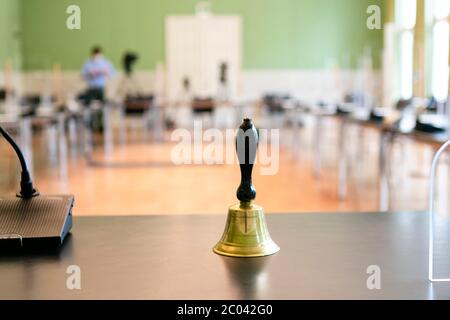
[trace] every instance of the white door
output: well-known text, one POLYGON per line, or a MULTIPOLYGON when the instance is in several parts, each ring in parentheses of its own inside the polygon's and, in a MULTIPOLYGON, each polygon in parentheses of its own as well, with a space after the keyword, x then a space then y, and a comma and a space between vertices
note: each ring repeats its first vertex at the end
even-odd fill
POLYGON ((167 86, 169 100, 176 100, 183 89, 182 84, 184 78, 189 78, 192 94, 196 96, 215 96, 219 88, 220 67, 224 62, 228 67, 228 89, 232 98, 237 94, 239 76, 241 68, 241 19, 237 16, 214 16, 169 16, 166 20, 166 40, 167 86))

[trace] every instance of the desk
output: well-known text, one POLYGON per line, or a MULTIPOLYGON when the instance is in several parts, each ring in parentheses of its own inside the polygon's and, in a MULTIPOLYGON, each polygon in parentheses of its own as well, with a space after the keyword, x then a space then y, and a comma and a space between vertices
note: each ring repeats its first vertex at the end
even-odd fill
MULTIPOLYGON (((221 236, 225 223, 225 215, 115 217, 75 217, 72 235, 59 255, 33 256, 0 256, 0 299, 242 299, 450 299, 450 283, 430 283, 427 279, 427 239, 428 217, 426 213, 392 213, 269 214, 267 218, 272 237, 281 247, 279 254, 266 258, 241 259, 220 257, 212 252, 212 248, 221 236), (81 290, 66 290, 66 270, 69 265, 78 265, 81 269, 81 290), (366 272, 368 265, 378 265, 381 269, 381 290, 368 290, 366 286, 368 276, 366 272)), ((443 238, 435 238, 450 247, 450 226, 443 238)), ((450 256, 441 257, 440 265, 445 264, 450 272, 450 256)))
POLYGON ((314 174, 316 178, 320 177, 320 173, 322 164, 322 154, 321 149, 323 142, 323 118, 327 117, 335 119, 339 121, 338 142, 339 147, 338 164, 338 183, 337 185, 339 200, 345 200, 347 196, 348 184, 348 168, 349 162, 347 129, 349 125, 356 125, 362 128, 368 128, 376 130, 380 133, 379 150, 380 155, 378 160, 380 176, 379 189, 379 211, 387 211, 388 205, 389 190, 388 185, 388 171, 387 167, 388 159, 388 152, 391 141, 391 136, 386 134, 384 128, 383 123, 374 121, 360 119, 356 118, 349 114, 340 114, 324 112, 315 112, 316 120, 314 149, 314 174))
POLYGON ((323 135, 324 130, 323 125, 323 118, 335 118, 340 119, 340 115, 335 113, 322 110, 317 110, 310 113, 314 116, 316 120, 313 138, 314 139, 313 144, 313 172, 316 179, 320 178, 320 175, 322 167, 322 157, 323 135))
POLYGON ((420 131, 414 130, 410 132, 403 132, 393 129, 390 130, 397 136, 406 137, 420 143, 423 143, 431 146, 437 149, 441 147, 446 141, 450 140, 450 136, 448 132, 432 133, 428 133, 420 131))
POLYGON ((439 133, 430 133, 414 130, 410 132, 403 132, 391 127, 385 129, 382 133, 380 143, 380 156, 379 160, 380 174, 380 181, 379 188, 380 192, 379 205, 379 210, 384 211, 389 210, 390 195, 389 178, 389 162, 391 147, 397 137, 404 137, 410 139, 415 142, 426 144, 437 150, 439 148, 450 138, 449 134, 447 132, 439 133))
MULTIPOLYGON (((51 166, 58 167, 59 175, 62 179, 66 179, 68 175, 68 150, 66 132, 66 124, 75 119, 80 118, 79 114, 67 111, 62 112, 54 112, 47 114, 40 114, 30 117, 33 126, 38 126, 44 128, 47 135, 45 138, 48 149, 48 156, 51 166)), ((69 133, 72 142, 74 138, 73 133, 69 133)), ((71 128, 71 131, 76 130, 76 128, 71 128)))
POLYGON ((327 117, 331 117, 339 121, 338 143, 339 145, 338 170, 338 195, 341 200, 345 200, 347 196, 348 180, 348 154, 347 147, 348 143, 347 136, 347 125, 357 125, 363 128, 370 128, 378 131, 380 136, 378 144, 379 153, 378 164, 379 171, 378 184, 378 210, 384 212, 388 211, 390 207, 390 196, 389 175, 390 169, 389 165, 390 161, 391 148, 396 138, 403 137, 410 139, 418 143, 426 144, 437 149, 450 138, 449 133, 428 133, 415 130, 408 132, 402 132, 392 127, 388 127, 381 122, 368 121, 355 118, 350 115, 344 115, 324 113, 316 113, 317 120, 315 136, 316 140, 314 144, 315 149, 314 156, 314 168, 315 176, 318 177, 320 173, 321 163, 321 150, 323 130, 322 118, 327 117))
MULTIPOLYGON (((385 155, 385 146, 382 141, 386 139, 383 134, 383 123, 369 120, 360 119, 350 116, 341 116, 340 118, 339 142, 338 178, 338 195, 341 200, 345 200, 347 196, 348 167, 348 152, 347 148, 348 144, 347 129, 347 125, 356 125, 362 128, 367 128, 376 130, 380 133, 379 152, 380 155, 385 155)), ((380 172, 382 172, 382 166, 385 165, 384 157, 380 156, 379 161, 380 172)), ((379 199, 383 198, 383 191, 380 191, 379 199)), ((380 211, 386 211, 382 205, 380 205, 380 211)), ((379 179, 383 179, 382 175, 379 179)), ((381 203, 384 200, 380 200, 381 203)))

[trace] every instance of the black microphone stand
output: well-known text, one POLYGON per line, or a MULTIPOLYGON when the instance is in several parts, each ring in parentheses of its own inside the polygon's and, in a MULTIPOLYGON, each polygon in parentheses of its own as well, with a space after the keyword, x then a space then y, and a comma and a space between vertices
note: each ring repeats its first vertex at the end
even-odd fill
POLYGON ((23 154, 19 147, 10 135, 0 125, 0 133, 14 149, 19 159, 22 168, 20 186, 20 190, 17 194, 18 197, 25 199, 29 199, 38 196, 39 192, 34 188, 31 176, 29 171, 23 154))

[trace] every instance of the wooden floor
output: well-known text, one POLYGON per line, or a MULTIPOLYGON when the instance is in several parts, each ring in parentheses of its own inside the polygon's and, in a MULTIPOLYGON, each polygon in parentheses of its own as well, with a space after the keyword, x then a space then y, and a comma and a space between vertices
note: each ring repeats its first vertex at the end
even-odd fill
MULTIPOLYGON (((53 194, 70 193, 75 195, 76 201, 74 215, 125 215, 172 214, 225 214, 229 206, 236 202, 235 193, 240 178, 238 165, 188 165, 174 166, 170 161, 171 143, 131 142, 121 146, 116 145, 109 159, 105 159, 102 144, 95 148, 94 159, 98 162, 96 166, 89 165, 81 153, 69 149, 67 171, 62 173, 60 163, 49 158, 48 147, 42 137, 34 141, 34 154, 35 182, 42 194, 53 194)), ((337 166, 334 132, 327 138, 329 142, 324 149, 324 163, 320 178, 314 178, 312 167, 313 151, 310 133, 305 130, 301 137, 295 132, 284 133, 283 141, 289 141, 281 146, 279 171, 276 175, 266 176, 260 175, 259 165, 254 168, 254 184, 257 190, 256 202, 264 207, 267 212, 275 213, 288 212, 377 211, 378 206, 378 176, 376 148, 370 146, 361 159, 355 158, 350 167, 349 195, 345 201, 339 200, 337 194, 337 166), (301 145, 301 153, 295 146, 301 145)), ((422 210, 426 208, 426 178, 418 174, 413 189, 409 183, 397 186, 393 210, 422 210)), ((0 161, 1 178, 0 190, 1 194, 16 192, 19 172, 14 155, 3 142, 0 148, 1 155, 6 154, 0 161)), ((368 138, 375 142, 374 133, 369 133, 368 138)))

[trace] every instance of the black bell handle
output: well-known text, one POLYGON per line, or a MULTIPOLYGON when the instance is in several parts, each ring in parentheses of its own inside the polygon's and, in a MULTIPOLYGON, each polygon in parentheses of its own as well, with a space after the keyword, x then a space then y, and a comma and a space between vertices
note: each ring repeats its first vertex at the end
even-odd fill
POLYGON ((256 195, 256 190, 252 184, 252 174, 253 166, 255 161, 259 138, 257 130, 250 119, 244 119, 243 122, 239 128, 236 139, 236 149, 241 171, 241 182, 236 193, 238 199, 242 202, 247 203, 255 199, 256 195))

